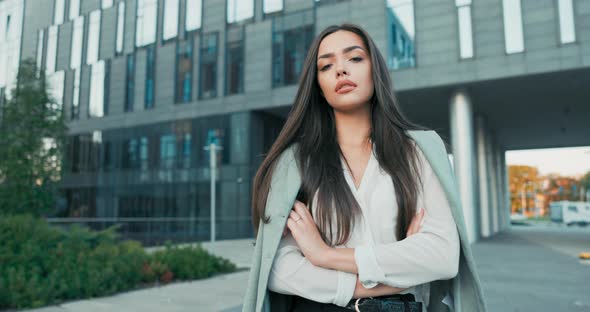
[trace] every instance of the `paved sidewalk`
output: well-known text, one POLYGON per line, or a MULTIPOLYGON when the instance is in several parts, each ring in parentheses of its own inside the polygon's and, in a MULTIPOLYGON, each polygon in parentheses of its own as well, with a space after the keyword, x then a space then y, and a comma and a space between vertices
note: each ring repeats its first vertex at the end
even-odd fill
MULTIPOLYGON (((576 258, 579 252, 590 251, 590 228, 580 229, 541 227, 526 227, 522 226, 476 243, 473 248, 490 312, 541 312, 590 311, 590 261, 584 262, 576 258)), ((110 297, 78 301, 51 307, 28 311, 43 312, 110 312, 114 311, 169 312, 218 311, 229 312, 240 311, 248 273, 247 269, 243 271, 198 281, 172 284, 167 286, 129 292, 110 297)), ((248 268, 251 256, 253 239, 222 241, 215 244, 203 243, 204 247, 217 255, 228 258, 242 268, 248 268)))

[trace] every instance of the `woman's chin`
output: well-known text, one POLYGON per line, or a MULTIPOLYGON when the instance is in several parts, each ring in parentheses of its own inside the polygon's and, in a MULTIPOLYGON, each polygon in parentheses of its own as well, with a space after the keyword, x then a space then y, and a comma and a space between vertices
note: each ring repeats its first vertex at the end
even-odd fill
POLYGON ((356 99, 352 99, 348 100, 342 100, 338 101, 335 103, 331 104, 332 108, 337 111, 342 112, 353 112, 364 108, 368 105, 368 101, 364 101, 356 99))

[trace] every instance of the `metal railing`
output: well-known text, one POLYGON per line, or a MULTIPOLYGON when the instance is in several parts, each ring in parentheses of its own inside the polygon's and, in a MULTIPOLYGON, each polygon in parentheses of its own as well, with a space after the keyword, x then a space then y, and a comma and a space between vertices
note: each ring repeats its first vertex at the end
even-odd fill
MULTIPOLYGON (((95 218, 46 218, 47 222, 53 225, 66 228, 76 224, 97 231, 103 230, 115 225, 119 226, 116 232, 118 233, 121 240, 125 240, 130 239, 139 241, 145 245, 161 245, 168 241, 175 242, 189 242, 208 241, 210 237, 211 222, 210 218, 170 217, 155 217, 151 218, 143 217, 127 217, 111 218, 97 217, 95 218)), ((229 217, 216 219, 216 235, 218 239, 248 238, 253 236, 251 219, 248 215, 243 217, 229 217)))

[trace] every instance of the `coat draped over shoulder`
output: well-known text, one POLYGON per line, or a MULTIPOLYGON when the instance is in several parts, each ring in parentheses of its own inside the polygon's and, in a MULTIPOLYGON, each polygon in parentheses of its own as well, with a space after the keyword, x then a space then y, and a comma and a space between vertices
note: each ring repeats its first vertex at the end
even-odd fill
MULTIPOLYGON (((459 194, 443 141, 435 131, 407 131, 408 135, 416 142, 435 172, 443 187, 451 207, 454 220, 457 226, 461 247, 458 273, 452 280, 440 280, 430 282, 430 298, 428 308, 428 312, 444 312, 448 311, 463 312, 486 311, 485 302, 467 234, 459 194)), ((289 213, 292 208, 301 185, 301 178, 295 157, 294 150, 297 146, 291 146, 281 154, 272 177, 270 189, 265 207, 266 215, 270 217, 269 223, 265 224, 261 222, 258 231, 246 293, 243 302, 243 312, 272 312, 286 310, 282 308, 288 304, 289 296, 279 295, 270 298, 267 286, 270 272, 289 213)))

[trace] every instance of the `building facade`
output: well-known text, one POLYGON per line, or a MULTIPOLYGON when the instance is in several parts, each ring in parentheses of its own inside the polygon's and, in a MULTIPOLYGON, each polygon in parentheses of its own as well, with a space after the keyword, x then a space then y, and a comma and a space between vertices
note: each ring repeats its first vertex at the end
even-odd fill
MULTIPOLYGON (((61 202, 53 222, 83 222, 98 226, 120 223, 126 236, 157 243, 163 240, 201 240, 209 238, 211 209, 209 153, 203 148, 213 142, 223 147, 216 157, 219 164, 216 201, 217 238, 251 237, 250 198, 253 174, 281 128, 297 89, 297 82, 308 47, 316 34, 329 25, 349 22, 360 24, 370 33, 388 63, 402 107, 413 120, 437 130, 450 144, 471 241, 491 235, 508 227, 509 206, 504 151, 508 149, 590 144, 589 136, 578 135, 589 130, 584 118, 590 116, 590 108, 582 104, 589 94, 582 85, 589 83, 590 47, 590 2, 579 0, 356 0, 3 0, 0 4, 12 3, 22 13, 19 59, 33 58, 51 81, 53 96, 62 104, 68 121, 69 135, 61 202), (544 129, 537 119, 556 117, 556 128, 544 129)), ((7 15, 2 9, 0 24, 7 15)))

